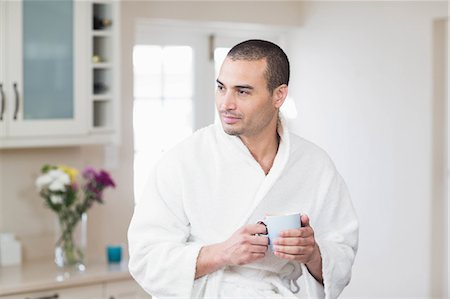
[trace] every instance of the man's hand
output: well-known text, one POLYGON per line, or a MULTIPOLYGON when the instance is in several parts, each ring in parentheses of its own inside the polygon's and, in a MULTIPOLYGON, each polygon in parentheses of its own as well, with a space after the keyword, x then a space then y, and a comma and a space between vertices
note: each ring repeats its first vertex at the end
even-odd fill
POLYGON ((265 236, 257 236, 256 234, 266 234, 266 227, 261 224, 250 224, 244 226, 238 230, 227 240, 223 242, 202 247, 197 260, 196 273, 195 278, 211 273, 227 265, 242 265, 251 263, 264 257, 268 247, 268 238, 265 236))
POLYGON ((223 263, 226 265, 244 265, 255 261, 264 257, 268 247, 268 238, 265 236, 257 236, 256 234, 266 234, 266 227, 261 224, 250 224, 241 228, 237 231, 227 240, 221 244, 221 254, 223 258, 223 263))
POLYGON ((302 227, 297 229, 293 229, 281 232, 279 237, 274 242, 274 254, 279 257, 284 259, 297 261, 306 265, 309 271, 315 278, 318 282, 323 283, 322 268, 322 260, 319 248, 315 241, 314 235, 314 231, 309 223, 309 217, 302 214, 301 219, 302 227))

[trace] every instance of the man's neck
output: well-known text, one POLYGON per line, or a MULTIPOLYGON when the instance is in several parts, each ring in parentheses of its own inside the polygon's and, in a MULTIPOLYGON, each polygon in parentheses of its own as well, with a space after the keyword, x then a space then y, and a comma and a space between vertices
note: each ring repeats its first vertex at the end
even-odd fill
POLYGON ((277 125, 274 125, 268 132, 264 132, 256 136, 240 136, 240 138, 249 150, 253 157, 258 162, 265 173, 267 175, 272 167, 274 160, 278 150, 280 139, 277 130, 277 125))

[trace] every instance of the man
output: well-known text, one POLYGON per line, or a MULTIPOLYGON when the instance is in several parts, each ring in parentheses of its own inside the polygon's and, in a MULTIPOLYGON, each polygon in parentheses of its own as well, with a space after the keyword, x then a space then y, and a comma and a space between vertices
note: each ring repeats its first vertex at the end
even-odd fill
POLYGON ((336 298, 349 282, 358 241, 358 224, 344 183, 328 156, 316 146, 288 132, 278 112, 288 93, 289 73, 288 58, 281 48, 270 42, 259 40, 250 40, 238 44, 230 50, 221 68, 217 81, 216 104, 222 123, 203 128, 164 155, 154 171, 141 201, 136 206, 129 230, 130 272, 139 284, 155 297, 208 298, 284 298, 300 296, 319 298, 336 298), (274 212, 288 214, 301 211, 301 228, 285 231, 274 242, 274 249, 269 249, 265 226, 257 223, 266 215, 274 212), (296 282, 301 282, 300 293, 296 282))

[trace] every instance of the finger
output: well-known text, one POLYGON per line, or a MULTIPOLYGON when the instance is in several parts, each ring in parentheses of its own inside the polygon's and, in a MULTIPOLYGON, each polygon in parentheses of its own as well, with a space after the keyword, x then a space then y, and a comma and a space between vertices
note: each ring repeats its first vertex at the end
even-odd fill
POLYGON ((287 246, 278 245, 274 246, 274 252, 278 252, 286 254, 297 255, 303 255, 307 254, 312 250, 308 247, 310 246, 287 246))
POLYGON ((266 226, 263 224, 249 224, 243 227, 243 231, 244 233, 253 235, 256 234, 265 234, 266 232, 266 226))
POLYGON ((314 244, 313 239, 309 238, 297 237, 289 237, 285 238, 278 238, 274 240, 273 244, 276 245, 296 246, 303 246, 312 245, 314 244))
POLYGON ((301 216, 301 226, 304 227, 310 227, 309 218, 306 214, 302 215, 301 216))
POLYGON ((250 236, 249 239, 250 243, 254 245, 260 245, 267 246, 269 243, 269 238, 265 236, 261 236, 253 235, 254 236, 250 236))
POLYGON ((308 237, 312 235, 313 235, 313 231, 311 227, 304 227, 297 229, 293 229, 280 232, 279 236, 282 237, 308 237))
POLYGON ((267 246, 259 245, 252 245, 250 248, 250 252, 255 253, 265 253, 268 249, 268 247, 267 246))

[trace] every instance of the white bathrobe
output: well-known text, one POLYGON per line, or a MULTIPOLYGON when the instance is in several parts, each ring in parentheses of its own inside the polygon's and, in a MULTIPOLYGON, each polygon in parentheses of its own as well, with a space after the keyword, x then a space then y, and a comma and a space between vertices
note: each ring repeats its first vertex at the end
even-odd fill
POLYGON ((246 147, 238 137, 226 135, 219 123, 200 130, 164 155, 151 175, 142 198, 136 206, 128 233, 130 258, 129 265, 130 272, 137 282, 149 293, 158 298, 174 297, 185 298, 336 298, 350 281, 351 269, 357 249, 358 239, 358 223, 345 184, 326 153, 311 143, 288 132, 283 125, 279 126, 280 145, 272 168, 267 176, 246 147), (225 241, 241 226, 263 220, 266 213, 289 213, 298 212, 308 215, 322 256, 324 286, 318 283, 303 264, 288 261, 277 257, 269 250, 264 258, 256 262, 242 266, 227 267, 195 280, 196 261, 202 246, 225 241), (297 280, 300 284, 300 292, 295 293, 297 280))

